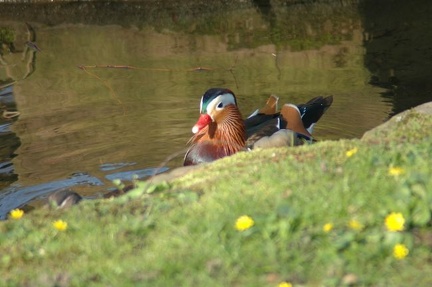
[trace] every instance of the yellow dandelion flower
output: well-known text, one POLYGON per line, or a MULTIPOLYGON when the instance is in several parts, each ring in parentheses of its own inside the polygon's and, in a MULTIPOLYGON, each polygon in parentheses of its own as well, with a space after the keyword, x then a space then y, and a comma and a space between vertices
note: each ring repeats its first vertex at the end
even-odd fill
POLYGON ((403 244, 396 244, 393 249, 393 255, 396 259, 400 260, 405 258, 409 253, 409 249, 403 244))
POLYGON ((53 224, 54 228, 60 231, 64 231, 66 230, 68 226, 67 222, 66 222, 62 220, 56 220, 53 224))
POLYGON ((361 231, 364 227, 364 225, 357 220, 353 219, 351 219, 348 223, 348 227, 353 230, 357 231, 361 231))
POLYGON ((388 174, 392 176, 396 176, 396 177, 400 175, 405 173, 405 170, 403 168, 399 167, 390 167, 388 171, 388 174))
POLYGON ((291 283, 284 281, 280 283, 279 282, 278 287, 293 287, 293 285, 291 283))
POLYGON ((239 231, 244 231, 250 228, 254 225, 254 221, 250 216, 244 215, 238 218, 235 223, 235 229, 239 231))
POLYGON ((405 220, 405 219, 401 213, 391 212, 385 219, 385 225, 388 231, 395 232, 404 230, 405 220))
POLYGON ((14 209, 10 211, 9 216, 10 218, 15 219, 19 219, 23 217, 24 213, 24 211, 20 209, 14 209))
POLYGON ((325 225, 324 223, 322 230, 323 228, 323 231, 327 233, 328 232, 330 232, 333 228, 333 224, 331 223, 326 223, 325 225))
POLYGON ((346 157, 351 157, 358 152, 358 148, 356 147, 351 149, 347 151, 346 152, 346 157))

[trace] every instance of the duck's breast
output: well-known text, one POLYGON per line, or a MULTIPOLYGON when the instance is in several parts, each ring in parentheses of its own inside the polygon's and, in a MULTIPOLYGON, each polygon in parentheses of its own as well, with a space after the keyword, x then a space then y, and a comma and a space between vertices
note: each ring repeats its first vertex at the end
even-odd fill
POLYGON ((226 150, 220 145, 215 144, 210 141, 202 141, 204 142, 195 143, 190 147, 185 156, 184 161, 184 166, 193 165, 198 165, 196 164, 211 162, 218 159, 229 155, 226 150))

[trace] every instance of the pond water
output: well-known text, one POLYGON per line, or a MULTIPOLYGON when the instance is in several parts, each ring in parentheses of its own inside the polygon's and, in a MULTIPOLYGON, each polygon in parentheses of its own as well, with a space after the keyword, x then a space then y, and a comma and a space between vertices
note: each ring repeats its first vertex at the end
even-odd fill
POLYGON ((7 116, 0 121, 0 169, 2 182, 0 194, 0 218, 4 218, 8 211, 62 188, 71 187, 83 196, 94 197, 106 192, 113 177, 128 178, 135 173, 143 177, 151 175, 161 167, 161 171, 181 165, 187 142, 191 135, 191 128, 197 120, 200 96, 210 87, 228 87, 236 93, 241 111, 245 116, 261 106, 270 94, 277 94, 282 102, 302 103, 318 95, 333 95, 334 103, 316 127, 315 136, 319 139, 359 138, 366 131, 378 125, 395 113, 430 100, 430 89, 431 41, 416 37, 431 28, 427 17, 431 4, 413 13, 415 6, 396 1, 392 7, 394 12, 381 15, 386 10, 370 9, 373 1, 340 1, 336 4, 323 3, 292 5, 284 3, 272 6, 256 4, 264 1, 235 1, 228 7, 215 4, 178 7, 167 1, 150 7, 143 2, 121 3, 100 3, 0 4, 0 38, 3 42, 0 67, 0 103, 7 116), (8 33, 14 33, 13 41, 7 43, 8 33))

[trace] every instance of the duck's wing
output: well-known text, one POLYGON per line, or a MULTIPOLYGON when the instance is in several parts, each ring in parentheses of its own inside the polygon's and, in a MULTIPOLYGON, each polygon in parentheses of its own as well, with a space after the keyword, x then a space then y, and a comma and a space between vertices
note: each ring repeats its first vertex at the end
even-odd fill
MULTIPOLYGON (((290 146, 302 145, 306 142, 311 142, 313 141, 312 137, 307 134, 302 134, 296 131, 287 128, 288 125, 282 117, 283 116, 278 116, 278 117, 268 120, 252 130, 248 130, 248 137, 246 141, 246 148, 250 149, 259 148, 290 146)), ((301 118, 299 121, 301 122, 301 118)))
POLYGON ((301 116, 304 127, 311 133, 314 125, 318 121, 331 105, 333 101, 333 96, 324 97, 319 96, 312 99, 304 104, 297 105, 301 116))
POLYGON ((246 130, 247 138, 251 136, 256 133, 261 131, 269 126, 274 126, 274 127, 278 126, 279 122, 278 120, 280 115, 279 113, 272 114, 268 115, 269 114, 262 114, 260 113, 255 115, 244 120, 244 122, 246 130))
POLYGON ((302 145, 306 143, 312 143, 313 139, 304 135, 300 134, 288 129, 281 129, 272 134, 268 136, 261 137, 249 145, 248 144, 248 149, 261 148, 281 147, 290 146, 295 146, 302 145))
POLYGON ((310 133, 305 127, 303 123, 300 111, 297 106, 296 106, 292 104, 286 104, 282 107, 281 112, 281 118, 285 121, 282 121, 286 124, 280 128, 288 129, 300 134, 302 134, 308 137, 313 137, 310 133))
POLYGON ((247 119, 251 118, 259 114, 270 115, 276 114, 278 109, 278 102, 279 98, 275 95, 270 95, 266 102, 265 106, 255 111, 250 115, 249 115, 247 119))
POLYGON ((250 149, 254 147, 255 142, 256 142, 261 139, 261 138, 270 136, 279 130, 280 130, 280 121, 279 117, 275 117, 262 122, 258 125, 250 126, 246 129, 247 133, 246 147, 250 149))
MULTIPOLYGON (((245 121, 247 136, 246 147, 250 149, 258 147, 266 147, 289 146, 303 144, 305 140, 308 141, 313 141, 312 136, 304 127, 300 111, 298 107, 292 104, 285 104, 282 108, 280 113, 276 113, 274 109, 278 99, 274 97, 270 97, 265 107, 258 111, 263 111, 250 116, 245 121)), ((310 100, 309 104, 313 104, 310 100)))
POLYGON ((246 119, 244 121, 245 126, 247 135, 249 137, 254 134, 270 125, 274 125, 279 117, 281 113, 277 112, 278 109, 278 102, 279 98, 274 95, 270 95, 264 107, 258 109, 254 112, 246 119))
POLYGON ((259 113, 262 114, 271 115, 277 113, 278 109, 278 104, 279 98, 275 95, 270 95, 264 107, 260 109, 259 108, 259 113))

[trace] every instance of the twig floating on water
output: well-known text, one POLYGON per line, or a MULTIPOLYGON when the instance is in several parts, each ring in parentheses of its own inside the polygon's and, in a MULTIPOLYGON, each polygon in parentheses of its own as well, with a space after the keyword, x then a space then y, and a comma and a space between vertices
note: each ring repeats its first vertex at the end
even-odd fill
POLYGON ((173 71, 169 69, 153 68, 143 68, 126 65, 81 65, 77 67, 82 70, 98 68, 107 69, 125 69, 142 70, 161 71, 173 71))
MULTIPOLYGON (((78 68, 82 70, 99 68, 104 69, 124 69, 143 70, 156 71, 169 72, 176 71, 197 72, 210 71, 219 70, 223 70, 221 69, 205 67, 197 67, 183 70, 179 70, 163 68, 145 68, 126 65, 79 65, 78 68)), ((228 70, 232 70, 232 67, 229 69, 228 70)), ((225 70, 227 69, 222 69, 225 70)))

